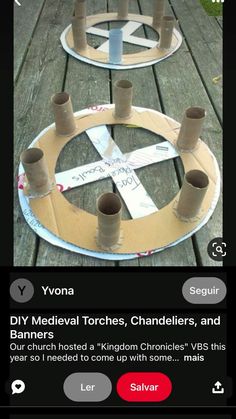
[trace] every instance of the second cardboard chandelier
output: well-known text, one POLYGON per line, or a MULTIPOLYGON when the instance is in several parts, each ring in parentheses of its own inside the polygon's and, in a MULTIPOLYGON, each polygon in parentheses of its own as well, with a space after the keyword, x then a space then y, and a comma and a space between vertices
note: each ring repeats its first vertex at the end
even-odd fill
POLYGON ((100 67, 119 70, 137 68, 155 64, 173 54, 180 46, 182 42, 182 37, 179 31, 175 27, 175 21, 173 17, 165 15, 165 0, 154 0, 153 16, 147 16, 129 13, 129 0, 118 0, 118 12, 114 13, 105 13, 89 16, 87 16, 86 9, 86 0, 77 0, 75 6, 75 15, 72 19, 72 24, 65 29, 61 36, 61 42, 64 49, 71 55, 77 59, 100 67), (154 41, 149 39, 137 37, 132 34, 143 25, 147 25, 156 31, 159 36, 159 41, 154 41), (91 34, 108 38, 109 40, 96 49, 89 45, 87 41, 87 34, 91 34), (108 31, 96 27, 96 25, 107 22, 115 22, 117 21, 124 21, 128 23, 121 29, 112 29, 108 31), (148 48, 140 52, 131 54, 123 54, 123 41, 148 48))

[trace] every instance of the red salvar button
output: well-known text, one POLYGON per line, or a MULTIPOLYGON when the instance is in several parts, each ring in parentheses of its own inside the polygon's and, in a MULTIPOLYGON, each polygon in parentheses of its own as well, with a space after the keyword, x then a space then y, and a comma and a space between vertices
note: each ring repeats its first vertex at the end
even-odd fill
POLYGON ((165 374, 158 372, 136 372, 132 373, 127 373, 121 376, 117 383, 117 392, 122 399, 129 402, 160 402, 168 398, 172 391, 172 384, 170 379, 165 374))

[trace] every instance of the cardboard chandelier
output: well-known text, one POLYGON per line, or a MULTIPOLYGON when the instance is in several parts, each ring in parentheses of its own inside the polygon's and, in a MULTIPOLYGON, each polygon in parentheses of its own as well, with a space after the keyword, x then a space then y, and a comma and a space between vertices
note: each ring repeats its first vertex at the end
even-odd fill
MULTIPOLYGON (((154 110, 135 107, 132 106, 132 83, 126 80, 121 80, 115 83, 115 105, 109 105, 99 111, 88 109, 74 114, 70 98, 66 92, 53 95, 52 104, 56 123, 45 129, 21 155, 19 196, 22 209, 27 222, 39 235, 55 245, 80 253, 104 259, 118 260, 129 259, 154 253, 179 243, 199 230, 210 218, 218 201, 220 190, 220 177, 218 165, 214 156, 208 147, 199 137, 205 116, 205 110, 197 107, 187 109, 181 125, 167 116, 154 110), (89 133, 104 159, 104 165, 109 167, 109 174, 119 186, 123 180, 121 189, 125 203, 129 205, 131 190, 125 188, 128 172, 119 168, 126 167, 132 154, 139 155, 138 151, 126 155, 119 159, 113 153, 115 142, 109 137, 100 137, 99 130, 104 129, 104 125, 128 124, 148 130, 165 138, 172 154, 164 158, 181 157, 185 171, 185 175, 182 188, 176 197, 160 211, 146 195, 139 200, 139 194, 143 193, 142 184, 135 195, 131 197, 135 218, 131 220, 122 220, 122 206, 118 195, 108 192, 97 198, 97 216, 91 214, 69 202, 58 187, 57 176, 55 170, 57 160, 62 149, 72 139, 85 131, 89 133)), ((153 151, 149 152, 150 164, 163 159, 153 156, 153 151)), ((98 181, 101 177, 94 169, 92 173, 93 181, 98 181)), ((156 145, 155 150, 157 155, 165 147, 156 145)), ((79 186, 78 177, 70 175, 70 180, 77 179, 74 186, 79 186)), ((154 146, 141 149, 142 153, 146 152, 154 146)), ((142 167, 142 162, 136 162, 136 168, 142 167)), ((71 171, 75 174, 81 168, 76 168, 71 171)), ((96 167, 97 162, 86 166, 96 167)))
POLYGON ((175 21, 173 17, 165 15, 165 0, 153 0, 153 16, 147 16, 129 13, 129 0, 118 0, 118 12, 114 13, 104 13, 90 16, 86 16, 86 0, 77 0, 75 6, 75 16, 72 17, 72 24, 65 29, 61 36, 61 42, 63 47, 67 53, 82 61, 104 68, 115 69, 130 69, 143 67, 154 64, 168 57, 178 50, 182 42, 182 37, 179 31, 175 27, 175 21), (148 25, 158 33, 159 37, 159 42, 131 36, 132 31, 134 32, 143 24, 148 25), (94 27, 103 22, 125 21, 129 23, 122 29, 114 29, 107 31, 94 27), (109 42, 106 42, 96 49, 89 45, 87 41, 87 33, 109 38, 109 42), (123 54, 123 42, 127 42, 146 47, 147 49, 141 52, 130 54, 123 54))

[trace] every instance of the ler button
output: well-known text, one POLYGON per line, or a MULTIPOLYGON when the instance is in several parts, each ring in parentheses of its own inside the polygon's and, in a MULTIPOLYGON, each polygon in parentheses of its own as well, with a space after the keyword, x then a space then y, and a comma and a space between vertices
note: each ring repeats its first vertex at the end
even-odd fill
POLYGON ((71 400, 75 402, 100 402, 106 399, 110 396, 112 389, 112 385, 110 379, 105 375, 101 373, 73 373, 66 378, 63 385, 65 395, 71 400))

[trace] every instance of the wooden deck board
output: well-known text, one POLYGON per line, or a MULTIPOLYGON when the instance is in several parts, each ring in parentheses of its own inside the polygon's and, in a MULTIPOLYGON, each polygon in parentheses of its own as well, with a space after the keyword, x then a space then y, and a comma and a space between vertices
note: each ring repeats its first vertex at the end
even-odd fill
MULTIPOLYGON (((14 130, 15 138, 14 156, 15 162, 15 179, 17 174, 20 154, 29 145, 39 132, 52 122, 53 118, 50 105, 50 98, 53 93, 62 89, 67 58, 62 49, 59 38, 62 31, 71 16, 73 9, 73 0, 67 0, 66 5, 63 0, 47 0, 36 29, 18 79, 15 90, 15 126, 14 130)), ((15 229, 14 233, 15 237, 14 260, 15 266, 29 266, 35 263, 37 252, 37 239, 35 234, 26 223, 23 217, 18 201, 17 191, 15 187, 15 229)), ((28 23, 23 20, 22 25, 24 27, 28 23)))
POLYGON ((216 16, 216 20, 221 28, 222 30, 223 28, 223 17, 221 16, 217 17, 216 16))
POLYGON ((16 80, 28 49, 33 34, 38 20, 44 4, 45 0, 38 0, 33 2, 30 0, 24 0, 24 7, 18 5, 14 2, 14 80, 16 80))
MULTIPOLYGON (((185 109, 190 106, 201 106, 205 108, 207 112, 207 116, 203 131, 202 137, 210 147, 217 159, 220 166, 222 161, 222 129, 208 96, 200 74, 196 67, 188 48, 185 42, 183 42, 181 49, 168 60, 163 61, 154 67, 163 103, 165 113, 177 120, 181 121, 185 109)), ((200 264, 213 266, 215 265, 219 266, 219 262, 214 261, 207 255, 207 245, 209 241, 215 237, 222 237, 222 228, 221 224, 222 218, 222 204, 221 199, 211 220, 195 236, 195 241, 200 264)), ((143 2, 143 13, 150 13, 147 3, 143 2)), ((181 167, 178 163, 178 170, 181 177, 183 176, 181 167)), ((180 20, 182 23, 182 14, 180 20)), ((184 0, 181 4, 185 4, 184 0)))
POLYGON ((214 83, 213 79, 222 75, 222 52, 223 46, 222 31, 213 16, 208 16, 202 7, 200 3, 195 0, 186 0, 182 1, 176 0, 171 0, 174 11, 179 18, 179 23, 189 49, 195 62, 195 66, 197 67, 209 97, 217 113, 219 119, 222 121, 222 82, 214 83))

